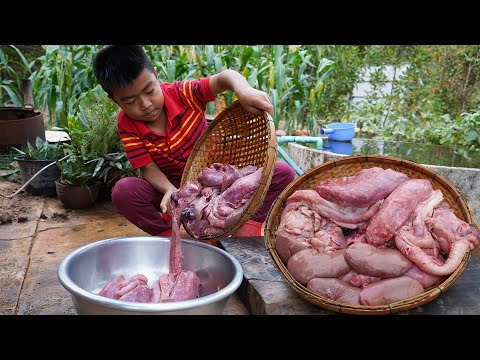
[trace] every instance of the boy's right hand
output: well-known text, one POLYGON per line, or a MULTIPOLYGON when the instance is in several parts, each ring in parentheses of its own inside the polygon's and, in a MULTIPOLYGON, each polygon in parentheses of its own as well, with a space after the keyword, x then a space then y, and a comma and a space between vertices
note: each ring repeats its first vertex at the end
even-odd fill
POLYGON ((160 204, 160 211, 161 209, 162 213, 166 213, 171 216, 172 216, 171 212, 170 211, 170 206, 169 206, 171 199, 172 194, 174 193, 175 189, 173 189, 168 191, 164 194, 160 204))
POLYGON ((249 86, 246 86, 236 91, 236 95, 242 106, 245 110, 258 115, 262 115, 262 111, 266 111, 273 116, 274 114, 274 109, 271 101, 267 93, 249 86))

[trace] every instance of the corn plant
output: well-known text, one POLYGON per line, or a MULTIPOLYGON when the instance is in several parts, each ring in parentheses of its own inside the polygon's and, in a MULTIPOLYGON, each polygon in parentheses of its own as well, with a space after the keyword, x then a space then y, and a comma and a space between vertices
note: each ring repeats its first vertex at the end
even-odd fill
POLYGON ((6 53, 0 48, 0 106, 4 106, 10 103, 16 107, 23 107, 22 79, 20 77, 20 72, 16 71, 14 67, 21 69, 25 74, 30 75, 32 71, 35 61, 28 62, 22 52, 14 45, 9 45, 15 52, 18 58, 14 57, 8 57, 6 53))
MULTIPOLYGON (((314 135, 320 126, 333 121, 351 121, 355 119, 367 130, 370 136, 380 135, 437 141, 453 142, 476 145, 476 121, 467 126, 467 119, 459 117, 461 113, 476 113, 480 102, 479 82, 480 56, 479 46, 409 46, 267 45, 144 45, 145 50, 157 69, 160 81, 173 81, 210 76, 225 69, 233 69, 242 73, 251 85, 268 93, 274 105, 275 124, 290 132, 296 128, 309 129, 314 135), (411 65, 403 77, 396 80, 396 86, 391 95, 384 98, 381 104, 361 107, 352 105, 351 98, 352 89, 359 80, 361 67, 368 66, 403 65, 406 61, 411 65), (442 126, 443 116, 448 114, 466 130, 463 138, 446 134, 446 139, 439 139, 440 132, 429 125, 442 126), (388 121, 383 113, 387 110, 388 121)), ((0 51, 0 104, 8 102, 16 105, 21 104, 21 80, 13 69, 22 68, 32 81, 36 105, 49 110, 49 114, 57 126, 69 129, 67 121, 78 114, 80 100, 96 85, 91 68, 91 59, 100 46, 47 46, 45 55, 33 60, 22 58, 17 50, 10 47, 8 56, 0 51), (37 67, 40 62, 41 68, 33 72, 33 64, 37 67)), ((228 106, 236 99, 232 91, 218 95, 221 102, 228 106)), ((208 103, 207 112, 214 113, 215 103, 208 103)))
POLYGON ((42 63, 41 68, 30 76, 33 86, 34 95, 41 107, 42 111, 48 110, 51 120, 55 121, 56 127, 67 128, 67 117, 75 111, 74 106, 79 97, 87 91, 93 88, 97 83, 93 75, 91 65, 94 55, 100 46, 92 45, 48 45, 46 48, 46 53, 37 59, 42 63))

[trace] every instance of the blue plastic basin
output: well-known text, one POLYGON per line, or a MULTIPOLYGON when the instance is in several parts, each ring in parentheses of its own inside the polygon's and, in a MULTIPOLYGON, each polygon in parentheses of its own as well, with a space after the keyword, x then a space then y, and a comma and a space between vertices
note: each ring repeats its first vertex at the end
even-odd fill
POLYGON ((353 144, 350 142, 345 141, 341 141, 327 140, 325 147, 324 145, 324 150, 339 154, 350 155, 354 154, 353 153, 353 144))
POLYGON ((333 123, 329 124, 324 128, 320 129, 320 134, 327 134, 329 140, 342 141, 350 141, 354 138, 355 132, 355 123, 343 123, 339 122, 337 123, 333 123))

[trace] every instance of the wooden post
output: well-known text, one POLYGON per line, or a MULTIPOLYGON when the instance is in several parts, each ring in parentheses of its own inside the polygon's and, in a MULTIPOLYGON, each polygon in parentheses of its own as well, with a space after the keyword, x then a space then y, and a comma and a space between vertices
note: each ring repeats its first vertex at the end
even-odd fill
POLYGON ((31 81, 27 79, 23 79, 22 82, 24 107, 27 108, 34 108, 34 103, 32 87, 31 81))

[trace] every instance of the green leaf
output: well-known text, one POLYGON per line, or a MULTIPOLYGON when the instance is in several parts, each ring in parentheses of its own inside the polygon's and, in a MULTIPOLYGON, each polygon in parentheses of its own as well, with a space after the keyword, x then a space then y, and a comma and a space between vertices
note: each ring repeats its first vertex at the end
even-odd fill
MULTIPOLYGON (((37 137, 35 141, 35 144, 37 148, 42 148, 46 142, 44 142, 44 140, 39 137, 37 137)), ((48 143, 47 144, 48 146, 48 143)))
POLYGON ((30 143, 31 142, 27 142, 28 151, 30 154, 34 154, 35 153, 35 149, 34 148, 30 143))
POLYGON ((252 48, 250 47, 245 47, 243 51, 241 57, 241 62, 240 66, 239 71, 242 71, 245 67, 247 63, 250 59, 252 56, 254 52, 252 48))
POLYGON ((222 59, 218 56, 217 55, 214 59, 215 66, 215 70, 218 74, 219 73, 221 72, 223 68, 222 59))
POLYGON ((4 85, 0 85, 1 88, 5 90, 8 94, 14 106, 18 107, 22 107, 23 103, 20 99, 9 86, 4 85))
POLYGON ((0 48, 0 60, 5 67, 8 67, 8 63, 2 50, 0 48))
POLYGON ((212 45, 206 45, 205 48, 205 52, 207 61, 207 65, 211 65, 213 61, 213 57, 214 49, 212 45))
POLYGON ((46 55, 47 53, 48 55, 58 50, 60 46, 58 45, 47 45, 46 55))
POLYGON ((252 86, 254 86, 255 81, 257 80, 257 76, 258 70, 255 68, 253 68, 251 73, 249 77, 248 78, 248 83, 252 86))
POLYGON ((166 74, 168 82, 174 82, 176 79, 176 60, 167 60, 166 74))
POLYGON ((101 168, 105 160, 106 159, 102 157, 102 158, 98 159, 100 160, 98 161, 92 176, 96 176, 96 175, 101 168))
POLYGON ((31 73, 31 69, 28 62, 22 53, 18 48, 13 45, 10 45, 17 53, 22 61, 23 64, 25 68, 26 71, 27 69, 29 73, 31 73))
POLYGON ((190 70, 188 74, 184 77, 184 80, 191 80, 195 79, 195 75, 196 71, 197 70, 194 69, 190 70))
POLYGON ((59 100, 57 101, 56 102, 55 113, 57 114, 61 112, 63 112, 64 108, 64 104, 63 100, 59 100))
POLYGON ((465 136, 464 137, 465 140, 469 143, 470 143, 476 139, 479 135, 476 130, 469 130, 465 136))
POLYGON ((23 155, 25 155, 25 152, 15 147, 11 147, 20 154, 23 155))
POLYGON ((111 168, 107 168, 104 173, 103 182, 106 183, 107 179, 107 177, 108 173, 111 168))
POLYGON ((89 123, 88 122, 86 118, 82 113, 78 113, 78 117, 77 117, 79 121, 78 123, 79 123, 84 131, 89 130, 91 128, 89 123))
POLYGON ((332 72, 334 68, 332 67, 326 71, 318 80, 318 82, 324 82, 324 80, 328 78, 332 72))

